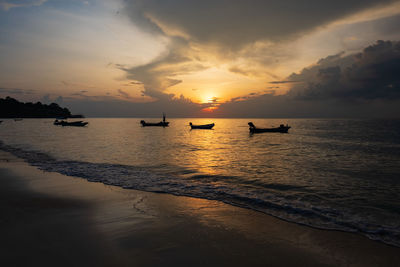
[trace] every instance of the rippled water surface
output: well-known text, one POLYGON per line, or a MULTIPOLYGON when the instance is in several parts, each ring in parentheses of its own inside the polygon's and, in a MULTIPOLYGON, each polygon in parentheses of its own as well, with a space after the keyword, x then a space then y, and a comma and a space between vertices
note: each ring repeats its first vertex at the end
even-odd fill
POLYGON ((44 170, 53 171, 128 188, 221 200, 227 203, 257 210, 291 221, 321 228, 360 232, 371 238, 395 245, 400 247, 400 120, 287 119, 169 119, 171 126, 166 128, 150 127, 140 128, 139 119, 88 119, 90 125, 84 128, 54 126, 49 119, 26 119, 22 121, 4 120, 0 127, 1 149, 9 151, 44 170), (276 126, 283 122, 292 126, 288 134, 268 133, 249 135, 247 124, 250 120, 260 126, 276 126), (191 121, 195 124, 216 122, 214 130, 191 130, 187 124, 191 121))

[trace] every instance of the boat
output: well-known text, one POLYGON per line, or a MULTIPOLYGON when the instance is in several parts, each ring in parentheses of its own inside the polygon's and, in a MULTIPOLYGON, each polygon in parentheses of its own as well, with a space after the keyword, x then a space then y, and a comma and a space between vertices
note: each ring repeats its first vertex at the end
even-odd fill
POLYGON ((212 129, 215 125, 214 123, 210 124, 198 125, 193 125, 190 121, 189 125, 191 126, 191 129, 212 129))
POLYGON ((165 121, 166 115, 165 117, 165 113, 163 113, 163 121, 156 123, 146 122, 143 120, 140 121, 140 122, 142 126, 142 127, 151 126, 167 127, 169 126, 169 122, 165 121))
POLYGON ((61 124, 61 126, 69 126, 82 127, 87 125, 88 123, 89 122, 77 121, 71 122, 63 121, 61 124))
POLYGON ((144 120, 140 120, 142 121, 139 123, 141 123, 143 127, 150 126, 156 126, 167 127, 169 126, 169 122, 165 122, 151 123, 145 122, 144 120))
POLYGON ((288 131, 291 127, 287 125, 282 124, 278 127, 268 128, 258 128, 251 122, 248 123, 249 127, 250 133, 256 133, 271 132, 288 133, 288 131))
POLYGON ((20 118, 14 118, 14 121, 22 121, 24 119, 20 118))
POLYGON ((79 121, 69 122, 62 120, 60 121, 56 119, 53 124, 55 125, 68 126, 82 127, 87 125, 89 123, 87 122, 79 121))

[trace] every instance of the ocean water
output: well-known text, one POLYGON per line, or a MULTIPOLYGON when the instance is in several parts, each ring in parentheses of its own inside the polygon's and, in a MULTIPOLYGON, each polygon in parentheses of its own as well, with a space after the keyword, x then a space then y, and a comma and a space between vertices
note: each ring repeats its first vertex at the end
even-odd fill
POLYGON ((8 151, 41 169, 133 189, 218 200, 234 205, 263 212, 285 220, 318 228, 357 232, 376 240, 400 247, 400 120, 299 119, 170 119, 170 128, 140 127, 139 119, 87 119, 89 126, 84 128, 54 126, 51 119, 26 119, 22 121, 4 120, 0 127, 0 149, 8 151), (249 134, 247 122, 252 121, 259 126, 276 126, 282 123, 292 125, 288 134, 275 133, 249 134), (216 123, 214 130, 190 130, 189 121, 195 124, 216 123))

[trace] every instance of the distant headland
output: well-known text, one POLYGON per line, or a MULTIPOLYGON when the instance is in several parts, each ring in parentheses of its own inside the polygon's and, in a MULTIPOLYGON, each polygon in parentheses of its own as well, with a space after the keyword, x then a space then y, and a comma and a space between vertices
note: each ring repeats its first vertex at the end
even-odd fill
POLYGON ((72 115, 70 111, 66 108, 61 108, 58 104, 54 103, 48 104, 43 104, 40 102, 35 103, 29 102, 24 103, 17 100, 8 96, 5 98, 0 98, 0 118, 55 118, 59 117, 72 118, 81 118, 85 116, 81 115, 72 115))

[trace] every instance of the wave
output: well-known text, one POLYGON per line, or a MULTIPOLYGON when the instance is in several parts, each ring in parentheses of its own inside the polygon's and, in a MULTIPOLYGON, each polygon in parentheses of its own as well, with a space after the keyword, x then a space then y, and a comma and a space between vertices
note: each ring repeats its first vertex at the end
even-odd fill
POLYGON ((193 197, 221 201, 225 203, 266 213, 284 220, 317 228, 361 233, 372 239, 384 242, 388 244, 400 247, 400 230, 398 225, 372 222, 367 218, 348 209, 327 202, 309 188, 275 183, 262 183, 255 181, 251 181, 238 177, 203 174, 199 174, 192 170, 183 171, 186 176, 173 175, 155 171, 148 167, 143 167, 104 163, 97 163, 69 160, 59 160, 43 152, 26 150, 0 143, 0 149, 9 152, 44 171, 55 172, 69 176, 80 177, 95 182, 101 182, 108 185, 119 186, 123 188, 193 197))

